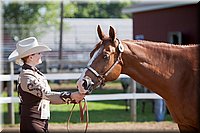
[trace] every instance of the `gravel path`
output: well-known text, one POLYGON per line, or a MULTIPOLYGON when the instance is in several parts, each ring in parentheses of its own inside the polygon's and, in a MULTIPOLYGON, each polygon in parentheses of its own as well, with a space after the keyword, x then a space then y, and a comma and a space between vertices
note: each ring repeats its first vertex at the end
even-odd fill
MULTIPOLYGON (((178 133, 179 132, 177 124, 172 122, 125 122, 121 123, 89 123, 88 129, 87 132, 166 132, 166 133, 170 132, 174 132, 178 133)), ((49 124, 49 129, 50 133, 57 132, 68 132, 66 124, 49 124)), ((85 124, 70 124, 69 131, 72 132, 84 132, 85 126, 85 124)), ((5 132, 19 132, 19 125, 11 126, 6 125, 3 130, 2 133, 5 132)))

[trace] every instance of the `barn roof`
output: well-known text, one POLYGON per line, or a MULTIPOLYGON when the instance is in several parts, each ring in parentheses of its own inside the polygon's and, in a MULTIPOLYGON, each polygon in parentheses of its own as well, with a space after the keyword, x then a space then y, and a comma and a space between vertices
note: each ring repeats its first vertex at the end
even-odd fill
POLYGON ((152 3, 145 2, 144 4, 144 2, 133 4, 131 7, 123 9, 122 12, 125 13, 136 13, 148 11, 163 9, 175 7, 187 5, 191 4, 195 4, 198 3, 194 1, 191 1, 187 2, 164 2, 156 3, 152 2, 154 3, 150 2, 152 3))

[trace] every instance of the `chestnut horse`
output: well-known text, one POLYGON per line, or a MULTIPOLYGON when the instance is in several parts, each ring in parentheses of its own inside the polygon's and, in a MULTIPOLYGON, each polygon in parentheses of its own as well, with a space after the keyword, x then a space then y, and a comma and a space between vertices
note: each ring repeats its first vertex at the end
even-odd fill
POLYGON ((140 40, 120 40, 116 37, 116 33, 114 28, 110 26, 109 32, 109 36, 103 33, 99 25, 98 24, 97 30, 100 41, 93 50, 90 54, 91 59, 88 63, 87 68, 83 72, 77 83, 78 88, 80 93, 86 93, 90 92, 92 87, 96 88, 99 84, 100 85, 104 84, 104 82, 116 80, 120 74, 124 74, 128 75, 133 79, 142 84, 149 89, 154 92, 161 96, 166 102, 168 108, 173 119, 178 125, 180 132, 191 131, 199 132, 198 97, 198 92, 199 87, 197 83, 199 79, 198 77, 199 65, 198 63, 199 45, 189 45, 185 46, 163 43, 140 40))

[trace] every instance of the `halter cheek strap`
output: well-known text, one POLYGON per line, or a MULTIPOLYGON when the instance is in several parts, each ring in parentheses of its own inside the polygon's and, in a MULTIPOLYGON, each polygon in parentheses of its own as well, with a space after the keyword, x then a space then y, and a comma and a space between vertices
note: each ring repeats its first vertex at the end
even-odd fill
POLYGON ((120 59, 121 55, 121 52, 118 57, 118 59, 111 67, 104 75, 105 76, 107 76, 114 68, 120 61, 121 63, 121 57, 120 59))
POLYGON ((105 75, 100 75, 96 70, 89 66, 87 66, 87 69, 91 71, 98 79, 100 84, 103 85, 104 85, 105 75))
POLYGON ((96 77, 99 77, 100 76, 96 70, 89 66, 87 66, 87 69, 91 71, 96 77))

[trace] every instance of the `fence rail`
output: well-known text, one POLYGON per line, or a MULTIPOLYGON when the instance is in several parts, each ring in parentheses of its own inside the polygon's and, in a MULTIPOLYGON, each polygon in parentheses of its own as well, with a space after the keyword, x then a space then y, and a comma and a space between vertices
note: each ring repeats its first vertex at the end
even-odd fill
MULTIPOLYGON (((150 93, 124 93, 120 94, 100 94, 96 95, 92 94, 93 95, 87 95, 86 98, 87 101, 93 101, 110 100, 116 100, 133 99, 158 99, 162 98, 158 95, 154 93, 148 94, 150 93)), ((80 77, 81 73, 56 73, 54 74, 45 74, 47 80, 67 80, 78 79, 80 77)), ((18 97, 0 97, 0 103, 18 103, 19 101, 18 97)), ((0 81, 6 81, 17 80, 18 76, 18 75, 14 74, 16 75, 0 75, 0 81)), ((121 74, 119 78, 128 78, 129 76, 122 74, 121 74)))
MULTIPOLYGON (((128 100, 133 99, 161 99, 163 98, 158 95, 153 93, 149 94, 150 93, 128 93, 124 94, 123 93, 119 94, 94 94, 85 96, 85 99, 88 101, 94 101, 111 100, 121 100, 130 99, 128 100)), ((20 101, 18 97, 0 97, 0 104, 11 103, 19 103, 20 101)))
MULTIPOLYGON (((136 83, 133 79, 131 85, 131 93, 112 94, 96 94, 88 95, 85 97, 87 101, 93 101, 112 100, 122 100, 129 99, 131 100, 130 104, 131 114, 131 119, 134 121, 136 121, 136 99, 161 99, 163 98, 154 93, 148 94, 150 93, 136 93, 136 83)), ((10 90, 11 95, 8 95, 11 97, 0 97, 0 104, 9 104, 11 120, 11 124, 14 124, 14 108, 13 104, 15 103, 19 103, 20 101, 18 97, 13 97, 13 93, 14 87, 11 87, 10 90)), ((47 80, 68 80, 77 79, 80 77, 81 73, 57 73, 53 74, 43 74, 45 75, 47 80)), ((8 81, 13 82, 18 79, 18 75, 12 74, 8 75, 0 75, 0 81, 8 81)), ((129 76, 122 74, 118 77, 120 78, 124 78, 124 77, 128 78, 129 76)))

